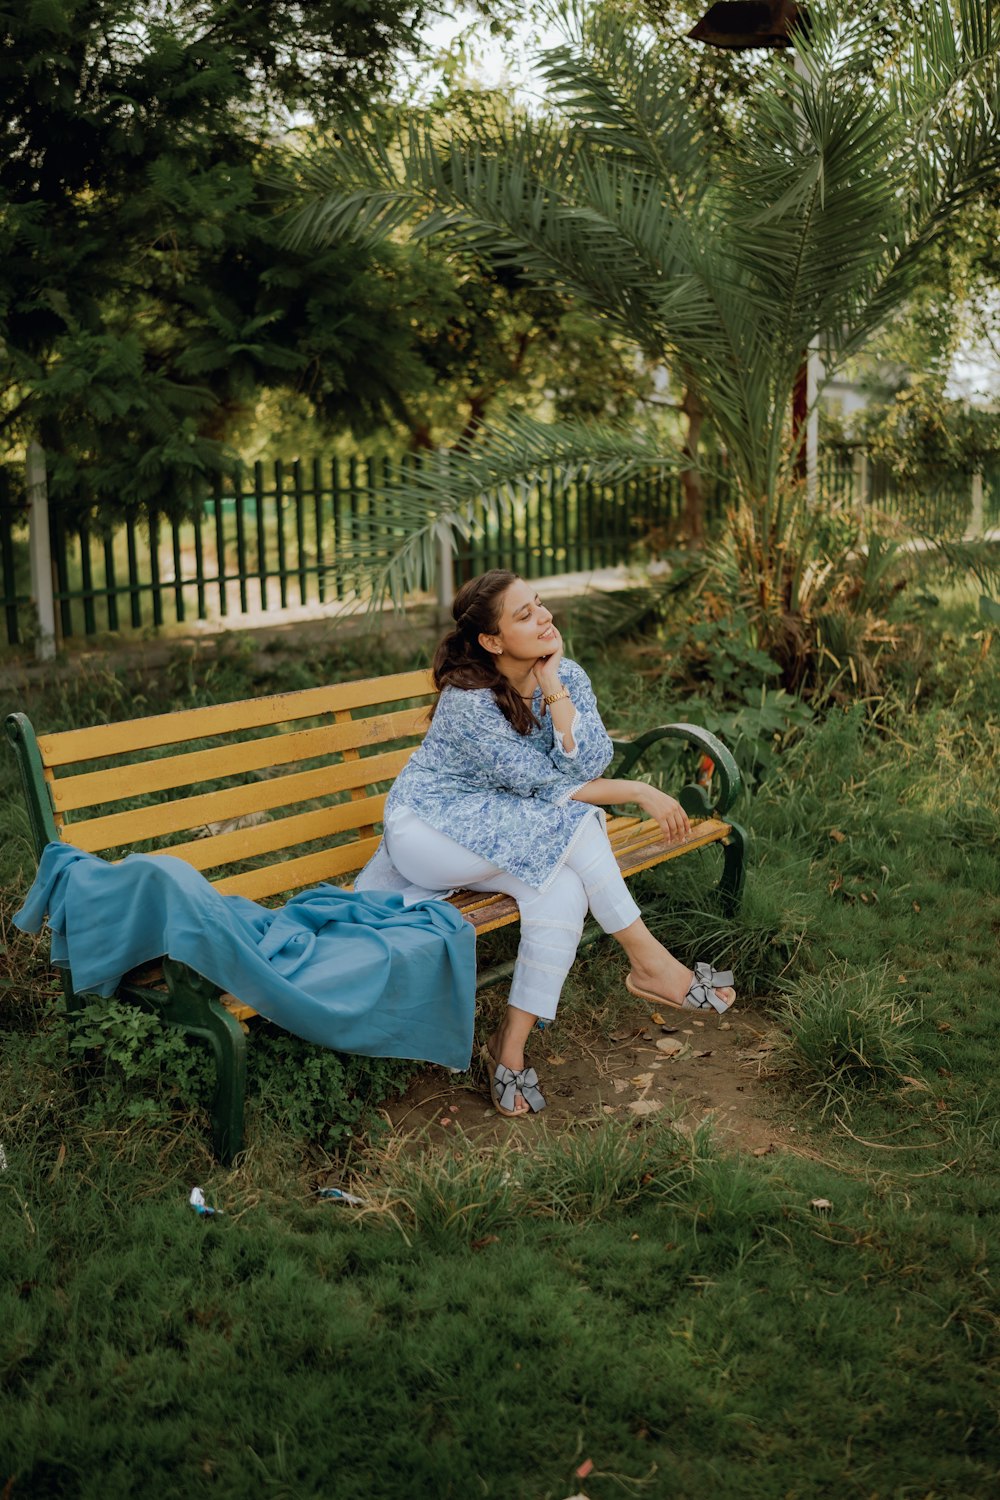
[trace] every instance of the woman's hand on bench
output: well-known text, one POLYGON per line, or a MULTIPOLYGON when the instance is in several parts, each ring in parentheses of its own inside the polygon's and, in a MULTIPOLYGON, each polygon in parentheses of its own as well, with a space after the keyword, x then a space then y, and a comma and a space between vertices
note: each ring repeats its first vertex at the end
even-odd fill
POLYGON ((677 800, 645 782, 611 778, 596 778, 579 788, 572 794, 574 799, 594 805, 613 806, 625 803, 635 804, 658 823, 666 839, 672 842, 687 837, 691 829, 689 817, 677 800))
POLYGON ((642 782, 636 782, 637 794, 634 799, 644 812, 658 823, 666 839, 671 842, 687 837, 691 830, 690 819, 679 802, 674 798, 654 787, 642 782))

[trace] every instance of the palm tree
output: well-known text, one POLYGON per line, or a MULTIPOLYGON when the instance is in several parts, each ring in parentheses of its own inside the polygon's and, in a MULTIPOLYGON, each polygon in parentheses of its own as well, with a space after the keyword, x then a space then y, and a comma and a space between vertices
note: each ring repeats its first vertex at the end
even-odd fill
MULTIPOLYGON (((444 131, 439 118, 410 116, 380 131, 370 121, 344 120, 336 142, 300 159, 291 239, 319 245, 339 236, 406 234, 457 241, 585 302, 609 327, 675 368, 713 423, 728 456, 735 501, 731 520, 744 603, 754 611, 763 641, 775 651, 824 575, 808 542, 820 512, 806 505, 788 422, 795 382, 808 347, 822 335, 828 374, 859 349, 914 290, 924 254, 966 202, 1000 178, 1000 21, 990 0, 928 0, 908 34, 874 69, 869 24, 811 6, 808 33, 795 34, 800 70, 783 54, 770 54, 749 80, 743 127, 724 152, 715 151, 703 112, 690 101, 690 70, 677 45, 613 8, 565 13, 566 40, 541 58, 554 109, 544 118, 479 117, 444 131)), ((403 541, 382 579, 400 587, 412 581, 414 561, 428 540, 497 506, 553 457, 570 467, 592 460, 621 472, 633 462, 687 464, 683 452, 667 453, 647 436, 513 424, 484 434, 478 452, 427 473, 413 493, 403 541)))

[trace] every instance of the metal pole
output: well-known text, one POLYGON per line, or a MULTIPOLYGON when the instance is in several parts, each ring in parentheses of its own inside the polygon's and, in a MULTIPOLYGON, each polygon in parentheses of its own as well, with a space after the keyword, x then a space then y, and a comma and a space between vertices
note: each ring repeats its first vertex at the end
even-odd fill
POLYGON ((54 659, 56 636, 46 472, 44 450, 34 440, 28 446, 26 468, 27 489, 30 508, 29 517, 29 552, 31 591, 37 614, 38 630, 35 655, 42 661, 54 659))
POLYGON ((971 519, 969 536, 980 540, 985 534, 983 477, 982 472, 976 472, 972 475, 971 494, 971 519))

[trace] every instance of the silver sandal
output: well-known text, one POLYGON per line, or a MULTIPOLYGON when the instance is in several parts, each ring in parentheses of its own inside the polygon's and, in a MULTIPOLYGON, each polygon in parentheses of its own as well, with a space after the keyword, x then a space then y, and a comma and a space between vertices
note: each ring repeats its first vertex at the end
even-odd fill
POLYGON ((490 1077, 490 1097, 495 1110, 506 1118, 520 1118, 527 1113, 539 1112, 546 1107, 546 1101, 539 1088, 537 1074, 533 1067, 526 1066, 517 1072, 496 1061, 485 1047, 482 1054, 490 1077), (518 1092, 529 1106, 529 1111, 515 1111, 514 1106, 518 1092))
POLYGON ((732 971, 717 971, 707 962, 699 962, 694 965, 692 981, 682 1001, 675 1002, 653 992, 641 989, 632 982, 631 975, 626 976, 626 988, 630 994, 660 1006, 665 1005, 677 1008, 712 1009, 721 1014, 726 1013, 736 1001, 728 1002, 719 997, 717 989, 733 987, 734 977, 732 971))

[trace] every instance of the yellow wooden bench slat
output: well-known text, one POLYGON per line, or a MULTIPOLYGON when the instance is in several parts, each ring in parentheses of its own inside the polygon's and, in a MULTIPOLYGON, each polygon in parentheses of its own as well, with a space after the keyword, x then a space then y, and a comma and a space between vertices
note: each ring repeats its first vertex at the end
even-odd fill
POLYGON ((427 708, 417 707, 337 724, 267 736, 228 745, 61 778, 53 783, 51 793, 57 813, 117 801, 155 791, 168 790, 206 780, 222 778, 367 745, 379 744, 422 733, 427 724, 427 708))
POLYGON ((374 852, 379 842, 378 836, 287 860, 255 870, 225 877, 211 883, 223 894, 239 894, 254 900, 261 900, 318 883, 335 879, 341 875, 355 871, 365 864, 374 852))
POLYGON ((65 821, 61 830, 62 839, 90 852, 139 843, 171 833, 194 829, 340 792, 391 780, 409 759, 415 747, 406 747, 353 761, 330 764, 304 772, 253 780, 249 783, 160 804, 87 819, 65 821))
POLYGON ((384 794, 357 802, 342 803, 268 821, 262 824, 218 833, 209 838, 196 839, 170 847, 162 852, 182 858, 199 870, 218 868, 267 853, 303 845, 315 840, 358 829, 381 819, 386 798, 384 794))
POLYGON ((105 757, 259 727, 350 709, 434 694, 431 672, 421 670, 263 697, 235 703, 208 706, 80 729, 40 735, 37 742, 45 765, 59 766, 90 759, 105 757))

